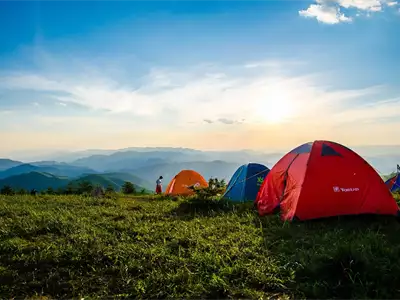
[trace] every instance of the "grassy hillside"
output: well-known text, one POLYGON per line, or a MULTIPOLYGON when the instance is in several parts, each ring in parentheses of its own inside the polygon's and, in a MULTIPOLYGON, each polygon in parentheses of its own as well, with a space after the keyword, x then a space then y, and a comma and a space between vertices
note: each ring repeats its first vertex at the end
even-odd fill
POLYGON ((116 172, 112 172, 108 173, 102 173, 98 175, 104 176, 108 178, 115 179, 117 179, 121 181, 128 181, 133 183, 144 188, 152 190, 155 188, 155 183, 152 183, 137 176, 130 173, 116 172))
POLYGON ((240 206, 206 210, 204 206, 179 200, 125 198, 117 199, 97 199, 72 196, 8 197, 0 196, 0 297, 5 298, 21 298, 42 295, 54 298, 108 297, 125 298, 192 298, 249 298, 254 299, 321 298, 374 298, 379 299, 400 298, 398 283, 400 279, 400 223, 391 218, 377 217, 346 218, 299 223, 282 223, 277 216, 259 218, 250 207, 240 206))
POLYGON ((0 180, 0 187, 6 186, 6 185, 10 186, 14 189, 23 189, 28 190, 35 189, 39 191, 45 190, 49 187, 56 189, 63 187, 67 185, 69 181, 67 178, 58 177, 48 173, 31 172, 24 174, 13 176, 0 180))
MULTIPOLYGON (((142 185, 138 184, 138 182, 142 183, 144 181, 137 177, 129 174, 120 173, 118 174, 108 173, 110 174, 92 174, 84 176, 70 182, 73 186, 77 186, 81 183, 85 181, 89 181, 94 185, 99 185, 105 188, 111 185, 115 191, 120 191, 126 180, 127 181, 132 182, 138 191, 142 190, 143 188, 147 188, 142 185)), ((148 189, 147 192, 151 192, 148 189)))

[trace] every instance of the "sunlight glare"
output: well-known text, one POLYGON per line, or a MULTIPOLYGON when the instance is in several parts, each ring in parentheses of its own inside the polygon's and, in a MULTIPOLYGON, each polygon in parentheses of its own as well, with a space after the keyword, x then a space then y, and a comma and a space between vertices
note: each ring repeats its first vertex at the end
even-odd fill
POLYGON ((291 116, 292 112, 292 108, 290 95, 286 91, 280 90, 281 91, 274 90, 269 92, 266 98, 259 100, 257 107, 257 112, 256 112, 258 116, 262 121, 275 124, 284 122, 291 116))

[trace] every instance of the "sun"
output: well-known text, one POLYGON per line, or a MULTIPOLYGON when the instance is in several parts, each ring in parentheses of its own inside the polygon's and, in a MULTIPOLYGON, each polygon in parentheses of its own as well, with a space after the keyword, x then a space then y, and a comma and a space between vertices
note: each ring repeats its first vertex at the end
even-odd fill
POLYGON ((276 124, 284 122, 291 116, 292 112, 292 107, 291 103, 290 98, 287 92, 283 91, 278 91, 269 94, 268 97, 259 100, 255 109, 257 110, 256 112, 259 119, 264 122, 276 124))

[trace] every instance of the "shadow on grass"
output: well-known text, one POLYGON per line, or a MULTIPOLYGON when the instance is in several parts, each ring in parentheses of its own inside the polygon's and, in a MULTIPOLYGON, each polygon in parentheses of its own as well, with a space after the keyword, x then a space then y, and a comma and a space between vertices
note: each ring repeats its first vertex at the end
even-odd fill
POLYGON ((137 195, 129 197, 130 199, 135 200, 141 200, 149 202, 158 201, 178 201, 183 199, 179 196, 174 196, 162 194, 156 195, 158 194, 152 194, 150 195, 137 195))
POLYGON ((201 217, 214 217, 222 215, 228 213, 236 213, 247 212, 253 209, 253 203, 233 203, 229 201, 225 200, 217 199, 204 199, 193 197, 188 197, 180 202, 178 206, 169 212, 169 215, 184 220, 190 220, 194 218, 201 217))
MULTIPOLYGON (((118 278, 120 271, 113 261, 108 257, 100 253, 86 256, 78 260, 71 260, 70 255, 66 255, 56 258, 44 258, 40 260, 29 260, 21 259, 17 260, 12 254, 7 254, 0 251, 2 259, 2 264, 8 267, 0 269, 0 294, 5 295, 5 294, 17 296, 17 298, 26 299, 32 299, 31 295, 41 295, 45 289, 46 295, 52 295, 51 299, 70 299, 75 287, 83 283, 76 280, 82 275, 85 278, 84 293, 96 293, 101 292, 104 284, 107 284, 108 292, 113 293, 118 293, 112 277, 118 278), (101 265, 107 268, 107 273, 102 274, 93 270, 93 266, 101 265)), ((30 251, 24 251, 28 257, 31 253, 30 251)))
POLYGON ((345 216, 290 223, 281 221, 279 216, 273 216, 263 217, 256 220, 257 226, 261 227, 265 245, 270 251, 272 256, 292 269, 296 274, 293 288, 299 297, 326 299, 327 298, 338 298, 342 299, 361 298, 400 299, 400 291, 397 284, 400 280, 400 263, 398 258, 400 254, 400 224, 396 218, 391 216, 366 215, 358 216, 345 216))

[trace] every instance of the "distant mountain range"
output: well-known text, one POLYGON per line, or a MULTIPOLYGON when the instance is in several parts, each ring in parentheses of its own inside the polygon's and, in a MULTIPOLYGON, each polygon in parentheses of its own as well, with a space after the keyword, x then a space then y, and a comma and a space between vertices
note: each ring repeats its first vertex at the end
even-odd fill
POLYGON ((56 190, 56 189, 66 187, 70 180, 67 178, 63 178, 47 173, 34 172, 26 173, 8 177, 0 180, 0 187, 6 186, 6 185, 11 187, 16 190, 21 189, 27 190, 29 191, 33 189, 40 191, 45 190, 50 187, 56 190))
POLYGON ((122 169, 122 171, 136 174, 140 174, 141 177, 149 181, 155 182, 159 175, 163 175, 165 184, 166 184, 178 173, 182 170, 187 169, 194 170, 198 172, 207 180, 210 178, 214 178, 225 179, 227 182, 233 174, 240 165, 240 163, 230 163, 222 161, 213 161, 211 162, 185 162, 171 163, 157 164, 148 166, 144 166, 139 168, 132 168, 122 169))
MULTIPOLYGON (((36 184, 35 188, 47 187, 48 183, 53 188, 61 186, 67 182, 83 180, 82 178, 104 186, 110 184, 116 187, 122 185, 124 181, 129 181, 140 187, 153 190, 157 178, 162 174, 165 186, 181 169, 193 169, 202 174, 205 178, 216 177, 228 181, 234 172, 240 165, 250 162, 262 163, 270 168, 286 153, 263 153, 249 150, 235 151, 205 151, 183 148, 152 148, 129 148, 117 150, 90 150, 50 155, 44 160, 25 162, 7 159, 0 159, 0 187, 8 182, 12 182, 14 186, 30 187, 36 184)), ((366 153, 364 157, 381 175, 388 174, 394 171, 397 163, 400 163, 400 146, 394 146, 369 146, 354 148, 359 154, 366 153)))
POLYGON ((11 176, 23 174, 35 171, 38 172, 49 173, 58 176, 77 177, 83 174, 87 174, 98 173, 98 171, 85 167, 77 167, 72 165, 56 163, 51 164, 46 162, 40 162, 35 165, 31 164, 26 164, 22 163, 5 170, 0 171, 0 180, 11 176))
POLYGON ((120 191, 125 181, 132 182, 138 191, 145 189, 147 192, 153 188, 149 183, 133 175, 124 173, 94 174, 86 175, 73 180, 66 177, 60 177, 49 173, 41 172, 34 172, 36 171, 12 176, 0 180, 0 188, 7 185, 16 190, 23 189, 29 191, 33 189, 40 191, 46 190, 50 187, 54 190, 61 188, 66 189, 69 184, 75 187, 79 186, 79 184, 85 181, 89 182, 93 185, 99 185, 105 188, 109 186, 113 187, 113 190, 120 191))
POLYGON ((166 149, 160 151, 149 149, 147 151, 127 150, 116 152, 109 154, 97 154, 75 160, 69 163, 78 166, 82 166, 104 171, 109 170, 119 170, 128 168, 131 169, 140 168, 153 165, 182 163, 203 162, 224 161, 228 163, 242 164, 248 162, 252 162, 256 161, 270 166, 283 155, 279 153, 266 154, 246 151, 212 151, 204 152, 196 150, 184 149, 178 149, 174 150, 166 149))
POLYGON ((16 161, 8 159, 0 159, 0 171, 2 171, 6 170, 10 168, 12 168, 21 164, 23 163, 19 161, 16 161))

